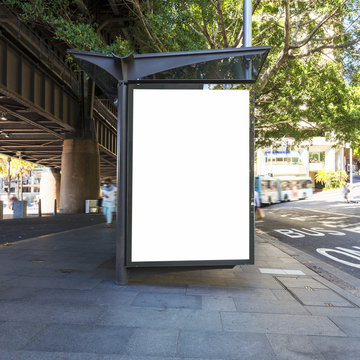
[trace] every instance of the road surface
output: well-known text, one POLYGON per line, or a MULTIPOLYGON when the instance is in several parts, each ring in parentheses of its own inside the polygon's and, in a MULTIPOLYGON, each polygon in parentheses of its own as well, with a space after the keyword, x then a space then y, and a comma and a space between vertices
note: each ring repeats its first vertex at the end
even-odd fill
POLYGON ((302 201, 283 203, 269 206, 264 208, 265 218, 256 221, 256 228, 284 242, 336 267, 360 279, 360 183, 356 183, 350 192, 353 202, 345 203, 341 189, 322 192, 314 195, 312 199, 302 201))

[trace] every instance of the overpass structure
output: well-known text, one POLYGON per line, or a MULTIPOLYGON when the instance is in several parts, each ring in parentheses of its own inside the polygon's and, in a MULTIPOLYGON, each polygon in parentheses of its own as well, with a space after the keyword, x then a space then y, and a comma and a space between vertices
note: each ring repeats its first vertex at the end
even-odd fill
POLYGON ((26 25, 4 6, 0 6, 0 153, 32 162, 51 168, 54 174, 61 174, 61 190, 57 197, 64 198, 57 201, 65 212, 79 212, 83 210, 84 198, 97 198, 99 193, 100 177, 116 177, 116 132, 117 110, 113 103, 113 99, 107 99, 90 81, 84 81, 82 73, 74 71, 74 65, 65 62, 65 53, 60 51, 40 32, 26 25))

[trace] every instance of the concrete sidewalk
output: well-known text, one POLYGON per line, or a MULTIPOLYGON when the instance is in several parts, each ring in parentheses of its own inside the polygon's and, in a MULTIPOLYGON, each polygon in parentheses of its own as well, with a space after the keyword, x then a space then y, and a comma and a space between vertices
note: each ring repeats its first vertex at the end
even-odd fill
POLYGON ((109 265, 114 254, 114 229, 108 229, 101 224, 20 241, 8 246, 0 246, 0 360, 55 360, 107 360, 242 359, 266 360, 281 359, 353 360, 360 358, 360 299, 346 292, 319 276, 275 246, 262 235, 256 237, 256 265, 236 267, 230 270, 214 270, 194 271, 137 278, 124 287, 114 284, 114 270, 109 265))

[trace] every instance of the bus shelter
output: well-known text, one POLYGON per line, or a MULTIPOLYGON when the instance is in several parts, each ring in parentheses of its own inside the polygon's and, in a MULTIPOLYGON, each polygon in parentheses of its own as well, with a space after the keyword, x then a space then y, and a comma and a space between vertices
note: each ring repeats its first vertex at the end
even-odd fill
POLYGON ((269 51, 270 47, 244 47, 238 48, 185 52, 130 55, 126 57, 88 52, 68 50, 77 63, 95 82, 103 92, 116 101, 118 106, 117 143, 117 181, 118 187, 116 233, 116 281, 120 284, 126 284, 129 275, 136 272, 173 271, 180 269, 232 267, 239 264, 254 264, 254 213, 253 209, 254 193, 254 112, 250 87, 257 79, 269 51))

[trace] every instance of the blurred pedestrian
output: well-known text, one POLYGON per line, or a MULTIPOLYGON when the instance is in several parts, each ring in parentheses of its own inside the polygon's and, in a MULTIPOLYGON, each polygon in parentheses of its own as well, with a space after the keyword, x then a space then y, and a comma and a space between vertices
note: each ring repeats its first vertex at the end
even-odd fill
POLYGON ((11 195, 10 202, 10 209, 13 210, 14 208, 14 202, 19 200, 18 199, 14 194, 12 197, 11 195))
POLYGON ((346 184, 344 187, 344 198, 347 203, 349 202, 349 195, 350 191, 349 184, 346 184))
POLYGON ((260 206, 261 206, 260 198, 259 193, 255 190, 254 194, 255 212, 255 219, 259 219, 264 217, 265 216, 263 211, 262 210, 260 206))
POLYGON ((102 209, 106 219, 106 226, 111 228, 112 224, 112 215, 115 208, 116 188, 112 183, 112 179, 108 178, 106 179, 105 180, 105 184, 102 188, 102 209))

